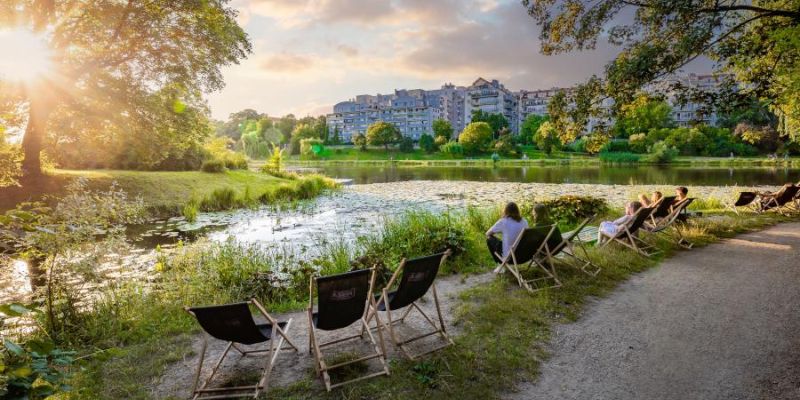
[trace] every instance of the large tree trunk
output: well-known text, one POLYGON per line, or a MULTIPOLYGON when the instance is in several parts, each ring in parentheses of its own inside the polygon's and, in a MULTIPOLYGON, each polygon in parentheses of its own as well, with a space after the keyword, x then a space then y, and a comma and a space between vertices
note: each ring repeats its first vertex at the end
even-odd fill
POLYGON ((24 154, 24 158, 22 164, 23 179, 40 176, 42 172, 41 165, 41 154, 46 128, 48 118, 52 110, 52 103, 44 99, 36 98, 32 98, 30 104, 29 113, 29 117, 22 143, 22 147, 24 154))

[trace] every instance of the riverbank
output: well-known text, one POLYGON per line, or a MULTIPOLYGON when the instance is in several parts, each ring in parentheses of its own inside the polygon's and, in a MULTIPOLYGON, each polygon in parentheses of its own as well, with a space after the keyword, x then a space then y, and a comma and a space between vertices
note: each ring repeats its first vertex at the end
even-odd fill
POLYGON ((255 199, 267 192, 274 191, 284 185, 292 185, 293 180, 247 170, 231 170, 219 173, 209 173, 197 171, 139 171, 117 170, 53 170, 25 187, 1 188, 3 194, 0 198, 0 211, 12 209, 20 202, 29 201, 54 200, 61 196, 69 183, 79 178, 86 178, 89 189, 106 189, 114 182, 131 197, 141 197, 146 208, 156 214, 164 216, 180 215, 185 205, 193 199, 199 202, 212 196, 216 191, 231 191, 236 199, 247 195, 255 199))

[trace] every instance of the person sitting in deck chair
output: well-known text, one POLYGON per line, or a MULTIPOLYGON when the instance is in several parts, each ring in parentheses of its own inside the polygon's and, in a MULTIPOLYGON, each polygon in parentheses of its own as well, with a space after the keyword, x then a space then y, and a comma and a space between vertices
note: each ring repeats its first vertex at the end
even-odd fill
MULTIPOLYGON (((528 225, 527 221, 522 217, 518 205, 513 202, 509 202, 504 209, 503 215, 486 233, 488 247, 491 254, 496 263, 501 264, 502 260, 497 255, 499 252, 505 258, 519 235, 528 225), (498 233, 502 235, 502 238, 495 237, 498 233)), ((500 266, 493 271, 500 274, 503 270, 500 266)))
POLYGON ((549 226, 553 224, 546 206, 540 203, 536 203, 532 208, 533 226, 549 226))
POLYGON ((643 207, 650 207, 653 203, 650 198, 648 198, 646 194, 641 194, 638 196, 638 200, 640 204, 641 203, 643 207))
POLYGON ((610 237, 615 237, 623 229, 625 225, 629 223, 639 209, 642 208, 642 203, 636 201, 626 203, 625 210, 625 215, 613 221, 605 221, 601 223, 598 232, 598 240, 602 242, 603 234, 610 237))
POLYGON ((685 187, 678 187, 675 189, 676 197, 674 201, 673 200, 673 205, 676 205, 686 200, 688 195, 688 189, 685 187))
POLYGON ((654 191, 651 196, 650 206, 651 204, 651 206, 659 203, 663 197, 663 194, 659 191, 654 191))

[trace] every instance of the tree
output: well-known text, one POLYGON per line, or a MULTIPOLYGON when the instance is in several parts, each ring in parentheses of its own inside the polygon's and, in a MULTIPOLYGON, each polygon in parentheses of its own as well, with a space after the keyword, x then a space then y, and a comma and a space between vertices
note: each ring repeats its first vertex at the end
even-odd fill
POLYGON ((621 106, 619 115, 613 128, 615 136, 625 138, 629 137, 634 134, 646 133, 655 128, 668 128, 674 125, 671 115, 672 110, 670 106, 666 101, 654 99, 649 96, 644 94, 639 94, 632 103, 621 106))
POLYGON ((399 143, 399 150, 402 152, 408 153, 413 152, 414 148, 414 144, 413 140, 409 137, 405 136, 407 137, 402 137, 402 138, 399 143))
POLYGON ((471 118, 471 122, 485 122, 489 124, 492 130, 495 135, 499 133, 501 129, 509 127, 509 123, 507 119, 502 114, 492 113, 488 113, 481 110, 473 110, 471 118))
POLYGON ((781 119, 784 133, 795 135, 800 127, 800 73, 800 57, 794 57, 800 48, 800 5, 794 0, 767 0, 751 2, 688 0, 677 3, 657 0, 603 0, 590 3, 578 0, 522 0, 530 15, 542 28, 540 36, 542 54, 549 55, 595 48, 598 38, 605 37, 613 45, 622 46, 623 50, 606 67, 602 83, 582 94, 596 108, 600 99, 611 96, 617 105, 629 104, 646 84, 675 72, 698 57, 705 56, 717 61, 721 71, 731 73, 735 79, 723 79, 723 90, 695 91, 676 84, 673 88, 687 94, 687 98, 701 99, 712 107, 735 104, 742 98, 772 99, 772 108, 781 119), (632 22, 620 15, 633 15, 632 22))
POLYGON ((323 115, 317 118, 314 124, 314 128, 316 136, 324 142, 322 143, 328 143, 329 139, 329 130, 328 132, 326 117, 323 115))
POLYGON ((300 150, 300 144, 301 140, 306 139, 318 139, 317 135, 317 131, 311 126, 302 123, 295 126, 294 130, 292 131, 290 144, 291 150, 291 154, 299 154, 300 150))
POLYGON ((330 143, 334 145, 338 145, 342 143, 342 141, 340 133, 338 127, 334 127, 333 135, 330 141, 330 143))
POLYGON ((358 147, 362 151, 366 151, 367 149, 367 141, 366 136, 360 133, 359 133, 355 135, 354 135, 352 139, 354 145, 358 147))
POLYGON ((276 124, 275 122, 275 127, 279 129, 283 135, 283 143, 289 143, 291 139, 292 133, 297 125, 297 121, 292 113, 280 118, 280 119, 276 124))
POLYGON ((388 146, 398 142, 403 138, 396 126, 390 123, 380 121, 372 124, 367 128, 366 137, 367 143, 374 146, 384 146, 385 150, 388 151, 388 146))
POLYGON ((26 105, 27 121, 22 146, 24 152, 23 173, 28 176, 41 174, 41 152, 52 117, 63 116, 76 124, 59 126, 59 130, 66 129, 85 130, 91 126, 92 132, 111 131, 144 141, 158 135, 157 145, 183 134, 185 119, 174 117, 191 108, 197 109, 204 116, 205 108, 200 92, 218 90, 224 85, 220 67, 241 61, 252 50, 246 34, 236 22, 237 12, 224 1, 178 2, 162 0, 144 2, 131 0, 119 2, 66 0, 6 0, 0 10, 0 25, 29 29, 40 35, 54 55, 52 73, 19 89, 17 98, 26 105), (172 106, 162 107, 165 99, 172 106))
POLYGON ((539 150, 544 151, 548 156, 555 150, 559 148, 561 143, 557 132, 553 123, 545 120, 540 126, 533 137, 533 140, 539 150))
POLYGON ((217 131, 217 136, 227 136, 238 141, 248 126, 249 121, 255 121, 263 117, 256 111, 251 109, 246 109, 244 110, 230 114, 227 122, 224 122, 217 131))
POLYGON ((453 135, 453 128, 450 122, 446 120, 442 119, 438 119, 432 122, 432 127, 434 135, 434 140, 440 137, 444 138, 445 143, 451 139, 453 135))
POLYGON ((470 154, 477 154, 487 151, 493 137, 493 131, 489 124, 485 122, 471 122, 459 136, 458 143, 462 146, 465 153, 470 154))
POLYGON ((543 116, 535 114, 529 114, 523 122, 520 128, 520 135, 524 143, 533 143, 535 135, 543 123, 549 121, 549 116, 545 115, 543 116))
POLYGON ((419 141, 419 148, 426 152, 430 153, 434 151, 437 147, 434 142, 434 138, 426 133, 421 135, 419 141))

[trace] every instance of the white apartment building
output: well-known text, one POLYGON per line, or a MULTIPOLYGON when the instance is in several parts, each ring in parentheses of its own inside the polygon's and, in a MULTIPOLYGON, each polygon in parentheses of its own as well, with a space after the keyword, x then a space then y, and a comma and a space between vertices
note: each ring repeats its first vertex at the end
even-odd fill
POLYGON ((712 91, 717 90, 726 77, 725 75, 705 74, 697 74, 691 73, 687 75, 675 75, 660 80, 650 85, 648 89, 652 91, 666 92, 668 102, 672 108, 672 117, 678 127, 687 127, 699 124, 703 124, 711 126, 716 126, 718 119, 716 112, 705 112, 702 104, 695 103, 679 104, 676 100, 676 96, 670 92, 672 85, 677 83, 683 86, 698 89, 705 91, 712 91))
POLYGON ((433 121, 442 117, 438 109, 425 106, 422 100, 409 95, 403 94, 388 100, 379 96, 359 96, 354 100, 339 103, 334 106, 333 113, 327 115, 327 126, 332 135, 337 129, 341 139, 345 142, 351 142, 354 135, 365 134, 369 126, 376 122, 382 121, 394 124, 403 136, 409 137, 416 141, 424 133, 431 133, 433 121))
POLYGON ((496 80, 488 81, 482 78, 479 78, 465 89, 464 111, 465 119, 465 125, 471 123, 472 111, 481 110, 487 113, 498 114, 502 114, 509 122, 511 132, 518 133, 517 104, 517 96, 506 88, 496 80))

